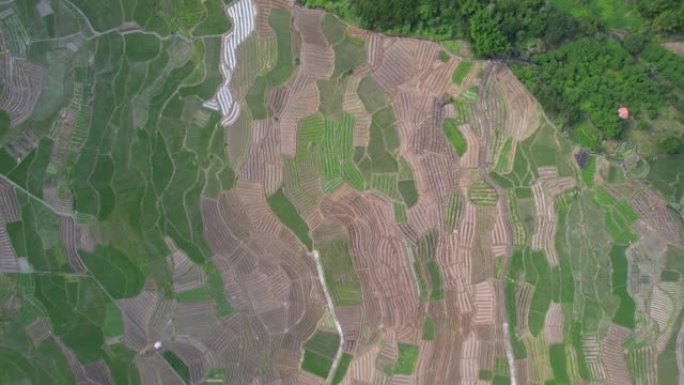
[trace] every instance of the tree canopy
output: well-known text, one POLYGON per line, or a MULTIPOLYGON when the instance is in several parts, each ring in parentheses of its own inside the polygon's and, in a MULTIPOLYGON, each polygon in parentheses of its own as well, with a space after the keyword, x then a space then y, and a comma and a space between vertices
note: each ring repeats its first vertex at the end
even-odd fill
POLYGON ((537 97, 547 110, 563 119, 568 123, 574 122, 582 113, 596 126, 605 138, 621 138, 623 131, 623 124, 616 111, 621 106, 628 106, 632 114, 657 108, 661 100, 661 93, 657 83, 647 76, 647 74, 618 43, 610 39, 584 38, 547 53, 535 55, 531 58, 532 64, 528 66, 514 65, 513 69, 518 76, 537 97))
POLYGON ((641 15, 651 20, 651 26, 655 32, 664 33, 675 33, 684 31, 684 3, 680 0, 637 0, 637 7, 641 15))
POLYGON ((475 54, 480 57, 495 57, 518 56, 527 51, 528 47, 541 44, 542 47, 556 46, 566 40, 575 36, 581 24, 570 16, 555 9, 543 0, 303 0, 304 5, 325 8, 359 23, 365 28, 392 33, 411 34, 440 40, 445 39, 466 38, 472 42, 475 54))

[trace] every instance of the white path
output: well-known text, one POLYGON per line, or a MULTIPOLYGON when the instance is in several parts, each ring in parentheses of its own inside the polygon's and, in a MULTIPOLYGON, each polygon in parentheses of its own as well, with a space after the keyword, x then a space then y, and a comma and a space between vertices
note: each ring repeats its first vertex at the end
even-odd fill
POLYGON ((326 283, 324 270, 320 258, 319 252, 314 249, 311 254, 314 258, 317 266, 318 277, 322 286, 326 300, 328 309, 334 321, 338 333, 340 337, 340 342, 328 376, 325 383, 331 383, 337 370, 339 364, 343 353, 344 335, 340 324, 335 312, 334 304, 326 283))
POLYGON ((223 36, 220 69, 224 80, 214 97, 204 103, 205 107, 213 109, 220 112, 223 117, 221 124, 224 126, 230 126, 236 121, 240 113, 240 107, 239 103, 235 101, 229 89, 231 78, 237 64, 236 53, 238 46, 243 43, 254 30, 257 10, 254 4, 253 0, 240 0, 225 9, 227 14, 232 20, 233 24, 233 28, 230 32, 223 36))

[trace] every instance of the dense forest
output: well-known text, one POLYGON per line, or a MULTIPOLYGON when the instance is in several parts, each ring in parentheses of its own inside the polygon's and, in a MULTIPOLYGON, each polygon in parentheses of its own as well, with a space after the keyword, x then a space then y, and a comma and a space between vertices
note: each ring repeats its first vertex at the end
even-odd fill
POLYGON ((647 33, 633 33, 626 36, 621 40, 610 37, 584 38, 571 42, 551 51, 532 55, 528 63, 510 64, 513 71, 535 95, 550 116, 554 118, 558 126, 569 129, 580 144, 599 150, 602 139, 623 139, 628 127, 640 130, 652 130, 651 124, 662 118, 662 114, 669 114, 671 129, 659 132, 656 139, 661 153, 676 154, 684 151, 684 138, 676 127, 684 122, 684 58, 652 42, 647 33), (628 107, 631 115, 629 120, 620 119, 616 110, 623 106, 628 107), (579 131, 588 120, 597 135, 592 136, 579 131))
POLYGON ((684 2, 680 0, 637 0, 637 7, 640 14, 651 21, 650 27, 655 31, 661 33, 675 33, 684 31, 684 2))
POLYGON ((587 116, 594 126, 599 127, 606 138, 617 139, 622 137, 624 121, 618 117, 617 108, 628 105, 633 115, 645 113, 655 115, 662 101, 661 91, 657 83, 647 76, 645 69, 636 63, 627 51, 616 42, 610 39, 585 38, 573 42, 553 51, 533 56, 529 65, 511 65, 514 72, 538 98, 548 112, 557 117, 560 122, 570 126, 583 116, 587 116))
MULTIPOLYGON (((470 41, 477 56, 486 58, 499 57, 526 57, 529 53, 549 50, 568 40, 595 35, 606 30, 605 22, 598 16, 591 13, 580 16, 572 16, 555 8, 552 1, 542 0, 301 0, 305 6, 324 8, 366 28, 378 31, 443 40, 464 38, 470 41)), ((648 29, 658 33, 675 33, 684 31, 684 2, 680 0, 636 0, 636 9, 642 17, 648 21, 648 29)), ((579 7, 585 1, 576 1, 579 7)))
POLYGON ((475 54, 479 57, 509 57, 523 55, 531 49, 545 49, 556 46, 564 41, 573 37, 580 31, 591 34, 597 32, 600 27, 600 22, 591 18, 577 20, 553 8, 544 0, 362 0, 302 0, 306 6, 325 8, 368 29, 399 34, 407 34, 439 40, 465 38, 471 41, 475 54))
MULTIPOLYGON (((684 0, 625 0, 614 10, 628 13, 615 15, 610 12, 612 18, 629 15, 638 19, 638 28, 624 23, 624 29, 609 31, 606 15, 599 12, 584 12, 597 6, 594 0, 551 1, 547 0, 301 0, 305 6, 324 8, 362 27, 392 34, 409 35, 441 41, 464 39, 470 42, 475 57, 508 60, 516 74, 536 96, 559 127, 563 127, 584 146, 599 150, 604 139, 624 139, 628 128, 644 130, 652 129, 651 125, 672 107, 678 113, 667 118, 684 125, 684 59, 653 43, 667 35, 684 33, 684 0), (628 121, 622 121, 617 114, 617 108, 627 106, 633 117, 628 121)), ((684 140, 678 129, 656 134, 660 153, 684 153, 684 140)))

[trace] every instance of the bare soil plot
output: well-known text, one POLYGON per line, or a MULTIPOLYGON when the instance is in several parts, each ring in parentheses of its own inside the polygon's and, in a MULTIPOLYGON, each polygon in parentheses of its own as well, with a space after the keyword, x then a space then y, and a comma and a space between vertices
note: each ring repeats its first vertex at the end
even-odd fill
POLYGON ((680 42, 675 41, 671 42, 667 42, 663 44, 664 47, 679 55, 684 55, 684 42, 680 42))

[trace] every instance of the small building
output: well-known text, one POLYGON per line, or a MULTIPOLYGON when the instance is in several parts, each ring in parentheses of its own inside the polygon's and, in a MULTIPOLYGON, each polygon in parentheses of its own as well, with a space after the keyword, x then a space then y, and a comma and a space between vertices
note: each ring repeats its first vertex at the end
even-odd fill
POLYGON ((621 119, 625 120, 629 119, 630 115, 629 109, 626 107, 620 107, 618 110, 618 114, 621 119))
POLYGON ((158 341, 154 343, 154 347, 157 351, 158 350, 162 347, 162 345, 161 341, 158 341))

